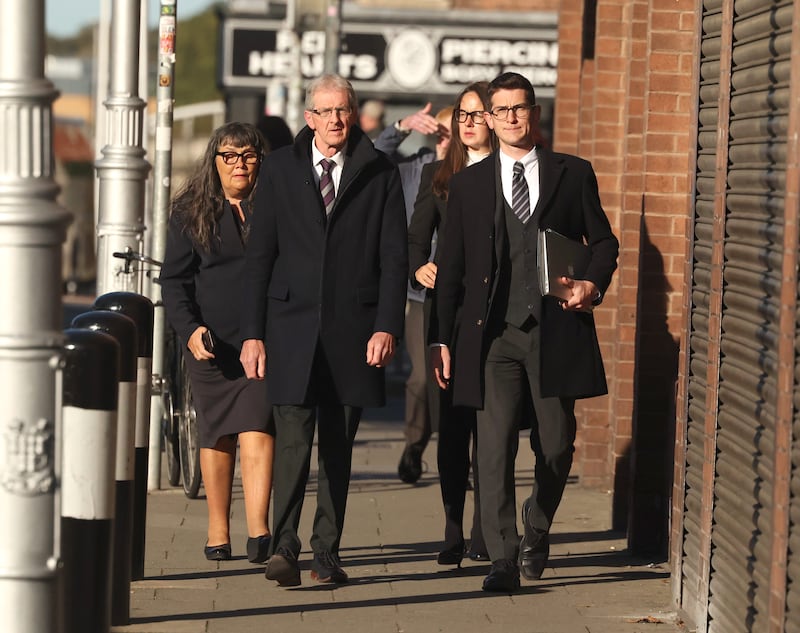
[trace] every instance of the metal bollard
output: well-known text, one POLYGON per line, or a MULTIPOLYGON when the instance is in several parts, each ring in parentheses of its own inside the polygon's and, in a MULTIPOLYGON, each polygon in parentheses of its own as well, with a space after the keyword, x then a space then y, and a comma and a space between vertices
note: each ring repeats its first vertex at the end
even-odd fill
POLYGON ((132 532, 134 468, 134 446, 136 394, 136 356, 137 340, 136 325, 129 317, 112 311, 96 310, 76 316, 71 327, 105 332, 116 339, 120 347, 115 475, 115 501, 111 595, 111 625, 128 625, 130 618, 130 599, 132 532))
POLYGON ((107 293, 97 298, 94 303, 95 309, 116 311, 131 318, 137 326, 137 380, 135 440, 134 491, 134 502, 132 548, 132 580, 140 580, 144 578, 145 543, 146 531, 147 484, 149 453, 150 400, 152 383, 153 335, 154 305, 146 296, 135 293, 118 291, 107 293))
POLYGON ((61 590, 63 609, 64 633, 107 633, 111 624, 111 590, 113 541, 118 392, 120 345, 112 335, 86 329, 67 329, 62 374, 63 403, 61 443, 61 544, 63 567, 61 590))

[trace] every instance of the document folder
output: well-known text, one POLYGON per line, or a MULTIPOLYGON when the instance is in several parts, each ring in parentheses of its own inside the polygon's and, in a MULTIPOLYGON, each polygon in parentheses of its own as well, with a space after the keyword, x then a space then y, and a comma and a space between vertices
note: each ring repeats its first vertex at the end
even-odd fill
POLYGON ((581 279, 587 268, 591 258, 591 250, 586 244, 571 239, 551 229, 539 230, 538 236, 537 257, 540 289, 542 296, 553 296, 567 300, 570 296, 570 289, 559 283, 558 278, 564 276, 576 279, 581 279))

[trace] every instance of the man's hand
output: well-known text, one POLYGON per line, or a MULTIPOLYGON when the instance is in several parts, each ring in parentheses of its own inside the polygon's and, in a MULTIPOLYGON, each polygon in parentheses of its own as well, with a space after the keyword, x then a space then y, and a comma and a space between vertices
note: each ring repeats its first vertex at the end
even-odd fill
POLYGON ((430 348, 430 363, 438 386, 442 389, 448 389, 451 373, 451 359, 448 346, 434 346, 430 348))
POLYGON ((433 289, 435 285, 437 270, 437 266, 432 262, 428 262, 417 269, 415 273, 415 278, 419 284, 428 289, 433 289))
POLYGON ((586 280, 577 280, 567 277, 559 277, 559 283, 571 290, 571 296, 565 301, 561 301, 561 307, 565 310, 590 312, 593 308, 593 303, 599 294, 599 290, 593 282, 586 280))
POLYGON ((396 350, 396 344, 395 337, 391 334, 384 332, 375 332, 368 342, 366 352, 366 361, 368 365, 376 367, 386 367, 393 357, 396 350))
POLYGON ((401 129, 410 131, 414 130, 424 135, 441 133, 441 129, 446 130, 430 113, 432 105, 429 101, 424 108, 412 114, 407 116, 399 121, 399 125, 401 129))
POLYGON ((252 379, 263 380, 266 372, 266 356, 265 347, 263 341, 259 339, 247 339, 243 343, 240 355, 240 362, 248 379, 252 379))
POLYGON ((204 326, 198 326, 191 335, 187 343, 187 348, 195 359, 199 361, 212 359, 216 356, 206 350, 202 340, 202 335, 209 329, 204 326))

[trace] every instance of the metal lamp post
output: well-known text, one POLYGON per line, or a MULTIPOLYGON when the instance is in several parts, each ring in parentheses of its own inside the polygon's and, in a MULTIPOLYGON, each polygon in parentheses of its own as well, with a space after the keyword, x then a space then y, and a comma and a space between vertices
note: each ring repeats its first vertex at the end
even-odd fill
POLYGON ((56 588, 59 563, 57 494, 58 462, 55 441, 58 431, 57 370, 63 339, 61 328, 61 252, 70 215, 54 203, 58 192, 54 179, 52 104, 58 93, 44 75, 45 39, 43 0, 0 0, 0 25, 4 25, 0 46, 0 207, 0 294, 4 307, 0 312, 0 402, 4 403, 0 415, 0 524, 4 525, 0 549, 0 609, 4 615, 3 628, 18 633, 46 633, 60 630, 56 588))

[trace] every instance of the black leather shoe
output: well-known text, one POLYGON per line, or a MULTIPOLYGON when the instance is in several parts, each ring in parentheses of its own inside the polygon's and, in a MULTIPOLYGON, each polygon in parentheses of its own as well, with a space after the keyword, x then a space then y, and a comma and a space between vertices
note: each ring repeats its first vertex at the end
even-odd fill
POLYGON ((465 545, 462 541, 460 544, 448 547, 438 553, 437 562, 440 565, 448 566, 453 565, 460 567, 465 553, 465 545))
POLYGON ((268 555, 269 546, 271 541, 271 535, 266 534, 255 537, 248 537, 246 545, 247 556, 249 561, 252 563, 260 564, 266 562, 269 556, 268 555))
POLYGON ((498 559, 492 563, 490 572, 485 578, 483 582, 483 590, 489 592, 497 592, 512 593, 520 589, 520 576, 519 569, 516 562, 511 559, 498 559))
POLYGON ((204 546, 204 554, 207 560, 212 561, 224 561, 231 560, 232 556, 232 550, 230 542, 225 544, 210 546, 204 546))
POLYGON ((412 484, 417 482, 421 476, 422 470, 421 452, 418 448, 411 446, 406 446, 401 457, 398 467, 398 477, 405 483, 412 484))
POLYGON ((265 571, 265 578, 277 581, 279 586, 299 586, 301 583, 300 570, 296 555, 284 547, 278 547, 275 553, 268 559, 265 571))
POLYGON ((523 577, 529 580, 536 580, 540 579, 547 564, 549 556, 549 536, 548 532, 535 529, 531 524, 529 519, 530 509, 528 499, 522 505, 522 519, 524 527, 524 534, 521 540, 518 560, 520 569, 523 577))
POLYGON ((348 576, 341 566, 337 555, 327 551, 314 553, 314 556, 311 567, 311 578, 321 583, 342 584, 346 583, 350 580, 348 576))

